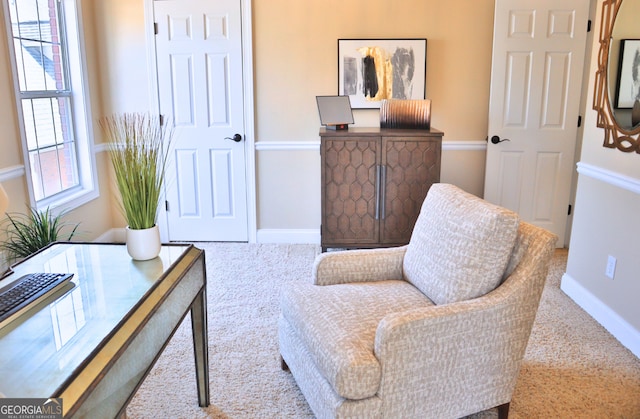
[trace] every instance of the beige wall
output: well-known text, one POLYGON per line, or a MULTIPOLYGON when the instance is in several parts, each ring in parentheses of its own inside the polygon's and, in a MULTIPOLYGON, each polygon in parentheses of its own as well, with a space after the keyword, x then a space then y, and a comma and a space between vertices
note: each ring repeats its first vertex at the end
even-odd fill
MULTIPOLYGON (((482 141, 486 138, 494 0, 456 0, 445 3, 434 0, 389 2, 380 0, 336 1, 253 0, 253 34, 256 153, 257 225, 259 230, 280 229, 320 229, 320 165, 318 141, 319 122, 315 100, 316 95, 337 93, 337 38, 428 38, 426 93, 433 103, 432 125, 445 132, 445 141, 482 141), (260 149, 260 143, 285 143, 283 148, 260 149), (307 146, 315 143, 315 151, 307 146)), ((113 0, 108 2, 96 2, 95 9, 96 50, 98 54, 101 103, 105 113, 130 110, 145 110, 150 102, 144 21, 144 0, 113 0)), ((482 195, 484 172, 484 151, 467 151, 443 152, 442 180, 457 184, 473 193, 482 195)), ((359 110, 355 112, 356 125, 369 126, 378 124, 377 110, 359 110)))
POLYGON ((149 76, 154 70, 148 66, 147 53, 147 41, 145 35, 144 0, 110 0, 108 1, 95 1, 94 22, 96 37, 94 47, 98 54, 96 58, 99 66, 98 86, 100 94, 102 109, 101 116, 123 112, 145 112, 151 110, 151 97, 149 91, 149 76))
POLYGON ((5 169, 17 165, 22 165, 22 154, 20 146, 19 128, 17 122, 17 116, 15 106, 15 98, 13 85, 11 75, 11 69, 7 40, 7 34, 4 25, 4 8, 0 6, 0 23, 1 27, 0 32, 0 127, 2 127, 0 138, 0 143, 2 150, 0 154, 0 169, 5 169))
MULTIPOLYGON (((445 2, 433 0, 391 2, 379 0, 341 1, 253 0, 255 78, 256 142, 289 142, 299 144, 318 141, 319 119, 314 96, 337 94, 337 40, 341 38, 427 38, 426 96, 432 100, 432 125, 445 132, 445 141, 481 141, 486 138, 488 112, 494 0, 452 0, 445 2)), ((320 162, 318 151, 271 150, 257 153, 258 229, 290 228, 318 229, 320 222, 320 162)), ((448 151, 445 146, 442 164, 442 181, 454 183, 475 194, 483 195, 485 151, 448 151)), ((354 110, 355 126, 376 126, 379 118, 377 110, 354 110)))
MULTIPOLYGON (((405 1, 357 0, 346 1, 338 0, 309 1, 287 0, 254 0, 254 41, 257 123, 256 135, 259 141, 316 139, 319 122, 315 100, 316 95, 337 94, 337 38, 428 38, 426 94, 433 102, 432 124, 445 132, 448 140, 485 139, 487 124, 494 0, 451 0, 444 2, 437 0, 405 1)), ((373 121, 377 122, 376 110, 356 112, 356 123, 368 122, 366 113, 373 114, 373 121)))
MULTIPOLYGON (((445 143, 482 141, 486 138, 494 0, 412 1, 389 2, 380 0, 336 1, 253 0, 253 28, 256 143, 291 143, 292 147, 256 151, 257 221, 259 229, 318 229, 320 221, 320 163, 317 131, 319 126, 315 95, 337 93, 337 38, 393 38, 412 37, 428 39, 426 92, 433 103, 432 125, 445 132, 445 143)), ((100 2, 85 0, 85 27, 94 119, 109 113, 150 109, 151 100, 145 31, 144 0, 115 0, 100 2)), ((446 146, 443 155, 442 180, 454 183, 478 195, 482 194, 484 171, 484 151, 475 146, 468 151, 459 148, 449 151, 446 146)), ((86 213, 99 213, 101 222, 83 218, 83 226, 97 236, 114 227, 122 227, 122 222, 111 199, 103 197, 86 213)), ((6 163, 4 152, 0 159, 0 168, 22 164, 13 102, 4 100, 0 120, 11 135, 2 139, 13 149, 6 163)), ((5 42, 0 48, 0 89, 11 91, 5 42)), ((378 124, 377 110, 359 110, 355 112, 356 125, 369 126, 378 124)), ((107 164, 99 166, 99 177, 108 182, 107 164)), ((101 143, 100 134, 96 129, 96 143, 101 143)), ((109 191, 109 186, 101 185, 102 192, 109 191)), ((86 212, 81 209, 75 213, 79 216, 86 212)), ((105 158, 99 151, 98 160, 105 158)))
MULTIPOLYGON (((95 53, 95 63, 97 70, 94 75, 95 84, 92 89, 99 94, 99 111, 94 112, 96 122, 101 117, 116 113, 153 111, 151 89, 153 85, 151 74, 154 69, 149 65, 145 21, 145 0, 121 0, 99 1, 83 0, 93 3, 93 12, 91 17, 94 36, 92 48, 95 53)), ((127 224, 117 204, 117 189, 110 176, 111 170, 107 153, 103 145, 101 156, 105 163, 99 176, 109 184, 106 189, 111 195, 109 210, 111 215, 110 224, 103 232, 116 228, 122 228, 127 224)), ((96 143, 102 143, 101 131, 96 130, 96 143)))
MULTIPOLYGON (((4 8, 0 6, 0 128, 0 180, 10 199, 9 212, 24 211, 24 203, 27 196, 26 186, 24 180, 24 176, 20 175, 23 165, 22 153, 20 145, 20 137, 15 106, 15 98, 11 76, 11 69, 9 60, 7 42, 7 35, 4 25, 4 8)), ((0 273, 4 272, 8 263, 0 252, 0 273)), ((0 240, 5 240, 4 223, 0 232, 0 240)), ((4 214, 0 214, 0 220, 5 220, 4 214)))
MULTIPOLYGON (((617 328, 625 331, 627 338, 635 342, 636 348, 640 351, 640 306, 636 298, 640 295, 640 259, 637 254, 640 247, 640 225, 637 221, 640 210, 640 155, 603 147, 604 131, 596 126, 596 113, 591 108, 599 45, 597 37, 594 37, 588 84, 589 88, 580 163, 581 172, 579 176, 567 272, 563 282, 563 287, 574 285, 570 293, 580 304, 610 330, 617 328), (617 267, 614 281, 604 275, 609 254, 617 258, 617 267)), ((599 34, 602 0, 598 0, 595 34, 599 34)))

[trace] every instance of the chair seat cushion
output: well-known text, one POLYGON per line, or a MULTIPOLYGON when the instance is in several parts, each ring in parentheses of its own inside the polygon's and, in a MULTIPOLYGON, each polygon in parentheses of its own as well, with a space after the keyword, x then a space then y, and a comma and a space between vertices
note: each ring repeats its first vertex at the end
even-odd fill
POLYGON ((403 261, 403 269, 405 278, 419 289, 436 304, 445 304, 479 297, 493 290, 500 284, 515 243, 519 224, 519 217, 515 212, 492 204, 468 193, 452 185, 442 184, 433 184, 430 189, 422 207, 403 261))
POLYGON ((358 400, 375 395, 379 387, 381 376, 381 367, 374 354, 374 340, 379 322, 387 314, 425 306, 433 306, 432 302, 413 286, 406 281, 389 280, 385 281, 321 286, 304 283, 288 284, 282 291, 281 303, 282 315, 291 325, 310 353, 316 366, 338 394, 343 398, 358 400))

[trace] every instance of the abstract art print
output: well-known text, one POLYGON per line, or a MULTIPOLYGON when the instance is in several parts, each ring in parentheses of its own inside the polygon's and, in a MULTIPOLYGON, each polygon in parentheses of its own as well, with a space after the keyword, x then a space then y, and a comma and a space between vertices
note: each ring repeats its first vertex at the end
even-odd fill
POLYGON ((620 45, 620 58, 618 72, 616 99, 616 108, 632 108, 636 100, 640 100, 640 39, 622 39, 620 45))
POLYGON ((338 39, 338 94, 349 96, 353 108, 379 108, 381 100, 388 99, 425 99, 426 63, 427 39, 338 39))

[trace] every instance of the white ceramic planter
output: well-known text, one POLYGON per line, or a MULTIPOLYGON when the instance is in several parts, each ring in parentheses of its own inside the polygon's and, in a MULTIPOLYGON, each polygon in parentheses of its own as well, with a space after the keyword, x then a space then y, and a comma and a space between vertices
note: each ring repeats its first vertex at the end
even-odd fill
POLYGON ((127 225, 126 230, 126 244, 129 255, 135 260, 147 260, 155 258, 159 255, 161 248, 159 229, 157 225, 148 229, 138 230, 130 229, 127 225))

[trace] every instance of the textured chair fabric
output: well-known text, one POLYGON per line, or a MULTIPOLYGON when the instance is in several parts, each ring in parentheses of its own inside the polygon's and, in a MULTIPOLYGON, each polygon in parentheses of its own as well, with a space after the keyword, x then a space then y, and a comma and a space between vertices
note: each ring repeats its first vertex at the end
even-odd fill
POLYGON ((322 374, 332 385, 337 394, 344 398, 356 400, 374 396, 379 388, 381 376, 381 366, 373 351, 374 341, 377 328, 381 320, 390 313, 401 312, 419 307, 428 307, 434 304, 408 282, 399 280, 380 281, 320 287, 309 284, 293 284, 283 295, 282 304, 284 317, 298 333, 303 341, 308 343, 310 356, 322 374))
MULTIPOLYGON (((281 354, 317 418, 456 418, 510 402, 540 299, 556 237, 545 230, 523 222, 519 222, 514 242, 503 263, 496 288, 474 298, 437 305, 406 278, 406 259, 413 251, 416 258, 431 250, 421 239, 429 223, 424 222, 424 207, 409 245, 396 248, 332 252, 319 255, 314 264, 311 283, 296 283, 284 287, 281 294, 282 313, 279 322, 279 341, 281 354)), ((450 185, 434 185, 429 193, 438 203, 460 199, 472 206, 485 203, 450 185)), ((470 273, 466 281, 481 281, 485 280, 470 273)), ((442 223, 446 225, 449 214, 443 214, 442 223)), ((466 228, 473 231, 475 223, 467 223, 466 228)))
POLYGON ((403 262, 405 278, 437 304, 444 304, 479 297, 494 289, 500 283, 514 246, 519 222, 518 215, 514 212, 489 203, 462 191, 452 185, 436 184, 430 190, 424 202, 403 262))

